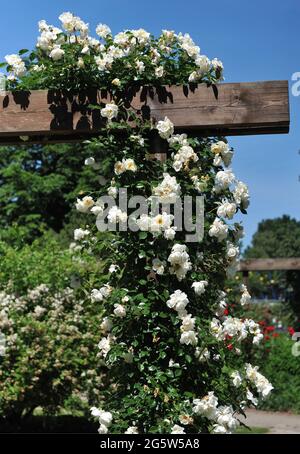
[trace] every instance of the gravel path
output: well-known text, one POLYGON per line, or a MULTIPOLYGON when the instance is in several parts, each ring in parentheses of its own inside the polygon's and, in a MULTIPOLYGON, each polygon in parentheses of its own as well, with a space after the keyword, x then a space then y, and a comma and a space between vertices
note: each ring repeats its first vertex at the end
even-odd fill
POLYGON ((300 434, 300 415, 296 415, 288 413, 272 412, 253 410, 251 409, 246 411, 247 419, 241 418, 242 421, 246 424, 251 427, 259 427, 270 428, 268 433, 277 434, 300 434))

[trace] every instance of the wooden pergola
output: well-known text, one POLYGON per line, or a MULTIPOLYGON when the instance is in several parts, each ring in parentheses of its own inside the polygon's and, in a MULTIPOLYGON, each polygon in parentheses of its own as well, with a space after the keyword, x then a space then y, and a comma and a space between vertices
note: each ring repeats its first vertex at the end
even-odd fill
POLYGON ((245 284, 248 285, 249 281, 249 272, 276 271, 296 271, 300 274, 300 257, 293 258, 272 258, 249 259, 240 261, 239 268, 238 270, 243 273, 243 279, 245 284))
MULTIPOLYGON (((208 87, 204 84, 191 86, 167 86, 160 89, 145 87, 137 91, 132 89, 127 92, 125 98, 125 107, 134 110, 145 118, 153 118, 156 122, 166 116, 174 123, 176 132, 185 132, 200 136, 219 136, 288 133, 290 120, 289 109, 288 81, 267 81, 265 82, 235 83, 226 83, 208 87)), ((30 92, 21 91, 0 93, 0 145, 21 143, 24 138, 30 142, 38 143, 80 141, 98 135, 103 122, 99 111, 90 106, 111 101, 110 93, 93 90, 75 95, 66 91, 39 90, 30 92)))

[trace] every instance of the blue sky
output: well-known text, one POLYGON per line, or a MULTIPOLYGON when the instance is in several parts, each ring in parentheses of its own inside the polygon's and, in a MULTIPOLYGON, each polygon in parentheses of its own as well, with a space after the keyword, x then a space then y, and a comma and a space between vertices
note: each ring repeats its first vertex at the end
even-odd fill
MULTIPOLYGON (((270 0, 216 0, 212 1, 192 0, 185 2, 181 0, 123 1, 117 0, 53 1, 44 3, 39 0, 16 0, 2 4, 1 12, 0 45, 0 58, 2 62, 6 54, 13 53, 20 49, 33 47, 38 33, 37 21, 44 18, 48 23, 58 24, 57 16, 64 11, 71 11, 90 24, 92 30, 100 22, 108 24, 114 33, 126 28, 137 28, 142 27, 155 34, 159 33, 161 29, 170 29, 190 33, 203 52, 211 58, 218 57, 223 61, 225 68, 225 77, 227 82, 287 79, 292 86, 291 76, 295 72, 300 72, 300 45, 299 32, 300 4, 299 0, 274 1, 270 0)), ((265 218, 273 218, 284 214, 288 214, 300 220, 300 183, 297 178, 300 173, 300 139, 299 130, 300 108, 300 97, 290 95, 291 111, 291 129, 289 135, 278 135, 235 137, 229 139, 235 150, 233 169, 237 176, 248 184, 251 192, 251 204, 247 216, 243 216, 243 221, 246 231, 245 244, 249 243, 259 221, 265 218)))

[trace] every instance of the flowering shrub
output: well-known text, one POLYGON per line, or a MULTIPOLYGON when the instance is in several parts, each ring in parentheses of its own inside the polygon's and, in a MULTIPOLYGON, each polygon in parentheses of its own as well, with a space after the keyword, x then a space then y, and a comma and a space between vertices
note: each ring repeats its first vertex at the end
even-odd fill
MULTIPOLYGON (((87 216, 85 224, 75 230, 74 239, 83 252, 86 248, 91 254, 99 254, 100 219, 106 209, 108 229, 120 226, 107 247, 110 253, 105 285, 99 281, 89 294, 92 302, 102 302, 104 314, 100 327, 102 335, 98 345, 99 355, 106 363, 109 386, 104 390, 102 408, 92 407, 92 413, 100 422, 99 433, 185 433, 198 432, 231 433, 239 426, 238 415, 246 406, 268 395, 273 387, 255 366, 244 362, 240 347, 246 338, 256 345, 262 337, 259 327, 252 319, 241 319, 225 314, 226 294, 224 290, 226 276, 234 274, 238 263, 238 244, 242 230, 240 224, 228 223, 238 211, 245 213, 249 203, 248 187, 238 180, 230 168, 233 151, 224 138, 203 139, 175 133, 173 124, 168 117, 156 123, 143 119, 124 103, 128 91, 139 86, 160 88, 164 84, 212 84, 222 79, 223 64, 217 59, 209 60, 187 34, 183 35, 164 30, 158 40, 142 29, 125 31, 113 36, 107 25, 99 25, 96 31, 101 41, 88 37, 88 25, 70 13, 60 15, 63 31, 40 21, 40 35, 36 50, 27 57, 7 56, 10 87, 15 88, 65 88, 75 90, 93 88, 108 89, 112 99, 110 103, 98 106, 104 125, 101 138, 92 140, 95 147, 106 148, 107 162, 114 177, 100 188, 77 200, 76 209, 87 216), (193 196, 202 196, 205 203, 204 236, 202 241, 186 242, 186 231, 175 227, 173 212, 163 208, 168 204, 181 203, 181 196, 193 196), (163 207, 157 214, 151 211, 133 218, 120 206, 106 207, 100 197, 106 193, 117 200, 125 188, 129 197, 142 196, 149 203, 156 197, 163 207), (167 156, 164 161, 155 159, 150 138, 152 133, 159 135, 167 156), (128 122, 134 120, 134 129, 128 122)), ((240 295, 240 305, 248 298, 244 287, 240 295)), ((95 167, 96 160, 92 157, 84 163, 95 167)), ((197 221, 195 214, 188 221, 197 221)))
POLYGON ((100 398, 104 377, 98 361, 96 344, 101 316, 101 304, 90 302, 78 287, 80 279, 93 279, 93 262, 83 257, 80 263, 73 252, 62 251, 57 243, 46 236, 40 240, 46 243, 42 249, 35 242, 31 247, 27 246, 22 250, 18 251, 1 243, 0 248, 1 261, 0 278, 0 415, 12 419, 15 423, 18 418, 28 415, 37 407, 42 407, 44 412, 55 412, 68 401, 84 409, 93 401, 100 398))

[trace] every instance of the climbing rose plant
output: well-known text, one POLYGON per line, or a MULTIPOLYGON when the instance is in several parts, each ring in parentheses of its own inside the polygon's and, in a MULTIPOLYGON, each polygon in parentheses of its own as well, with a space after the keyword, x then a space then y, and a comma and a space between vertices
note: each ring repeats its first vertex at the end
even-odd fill
MULTIPOLYGON (((202 139, 175 134, 172 122, 167 118, 155 123, 144 119, 124 102, 131 90, 143 87, 145 96, 169 84, 184 84, 188 90, 198 83, 214 84, 222 79, 223 65, 218 59, 210 60, 202 54, 189 35, 164 30, 157 40, 143 29, 125 31, 113 36, 108 26, 100 24, 95 31, 100 39, 90 38, 88 25, 70 13, 60 15, 62 30, 41 21, 39 25, 41 35, 33 52, 21 51, 19 55, 6 56, 9 88, 63 88, 77 91, 87 88, 107 89, 111 97, 109 104, 97 105, 104 123, 98 139, 92 140, 96 155, 84 161, 97 171, 99 164, 96 158, 97 152, 105 150, 106 158, 101 164, 107 172, 114 175, 108 182, 101 178, 101 186, 77 201, 76 209, 88 215, 86 223, 74 231, 74 237, 79 246, 98 256, 101 235, 94 220, 103 215, 105 207, 99 196, 108 194, 117 200, 120 192, 126 189, 128 196, 143 196, 150 202, 154 195, 162 202, 178 201, 181 196, 203 196, 205 204, 204 237, 202 241, 185 243, 185 232, 175 228, 173 214, 166 212, 144 214, 135 220, 136 231, 129 230, 114 232, 107 246, 111 259, 106 273, 106 285, 88 289, 92 301, 103 303, 104 315, 99 329, 102 333, 99 343, 99 360, 106 362, 109 384, 101 402, 91 409, 92 415, 99 419, 99 433, 231 433, 239 426, 238 416, 248 404, 258 404, 258 398, 265 398, 273 387, 256 367, 244 362, 241 354, 243 341, 258 343, 262 337, 258 324, 249 319, 240 319, 228 314, 224 279, 236 271, 239 253, 238 244, 242 234, 241 224, 229 222, 239 210, 245 214, 249 203, 248 187, 237 179, 230 168, 233 152, 225 138, 202 139), (152 140, 153 132, 158 135, 167 158, 163 161, 155 159, 152 140)), ((108 227, 126 224, 129 215, 117 205, 108 210, 108 227)), ((249 301, 250 295, 242 285, 238 302, 242 305, 249 301)))

